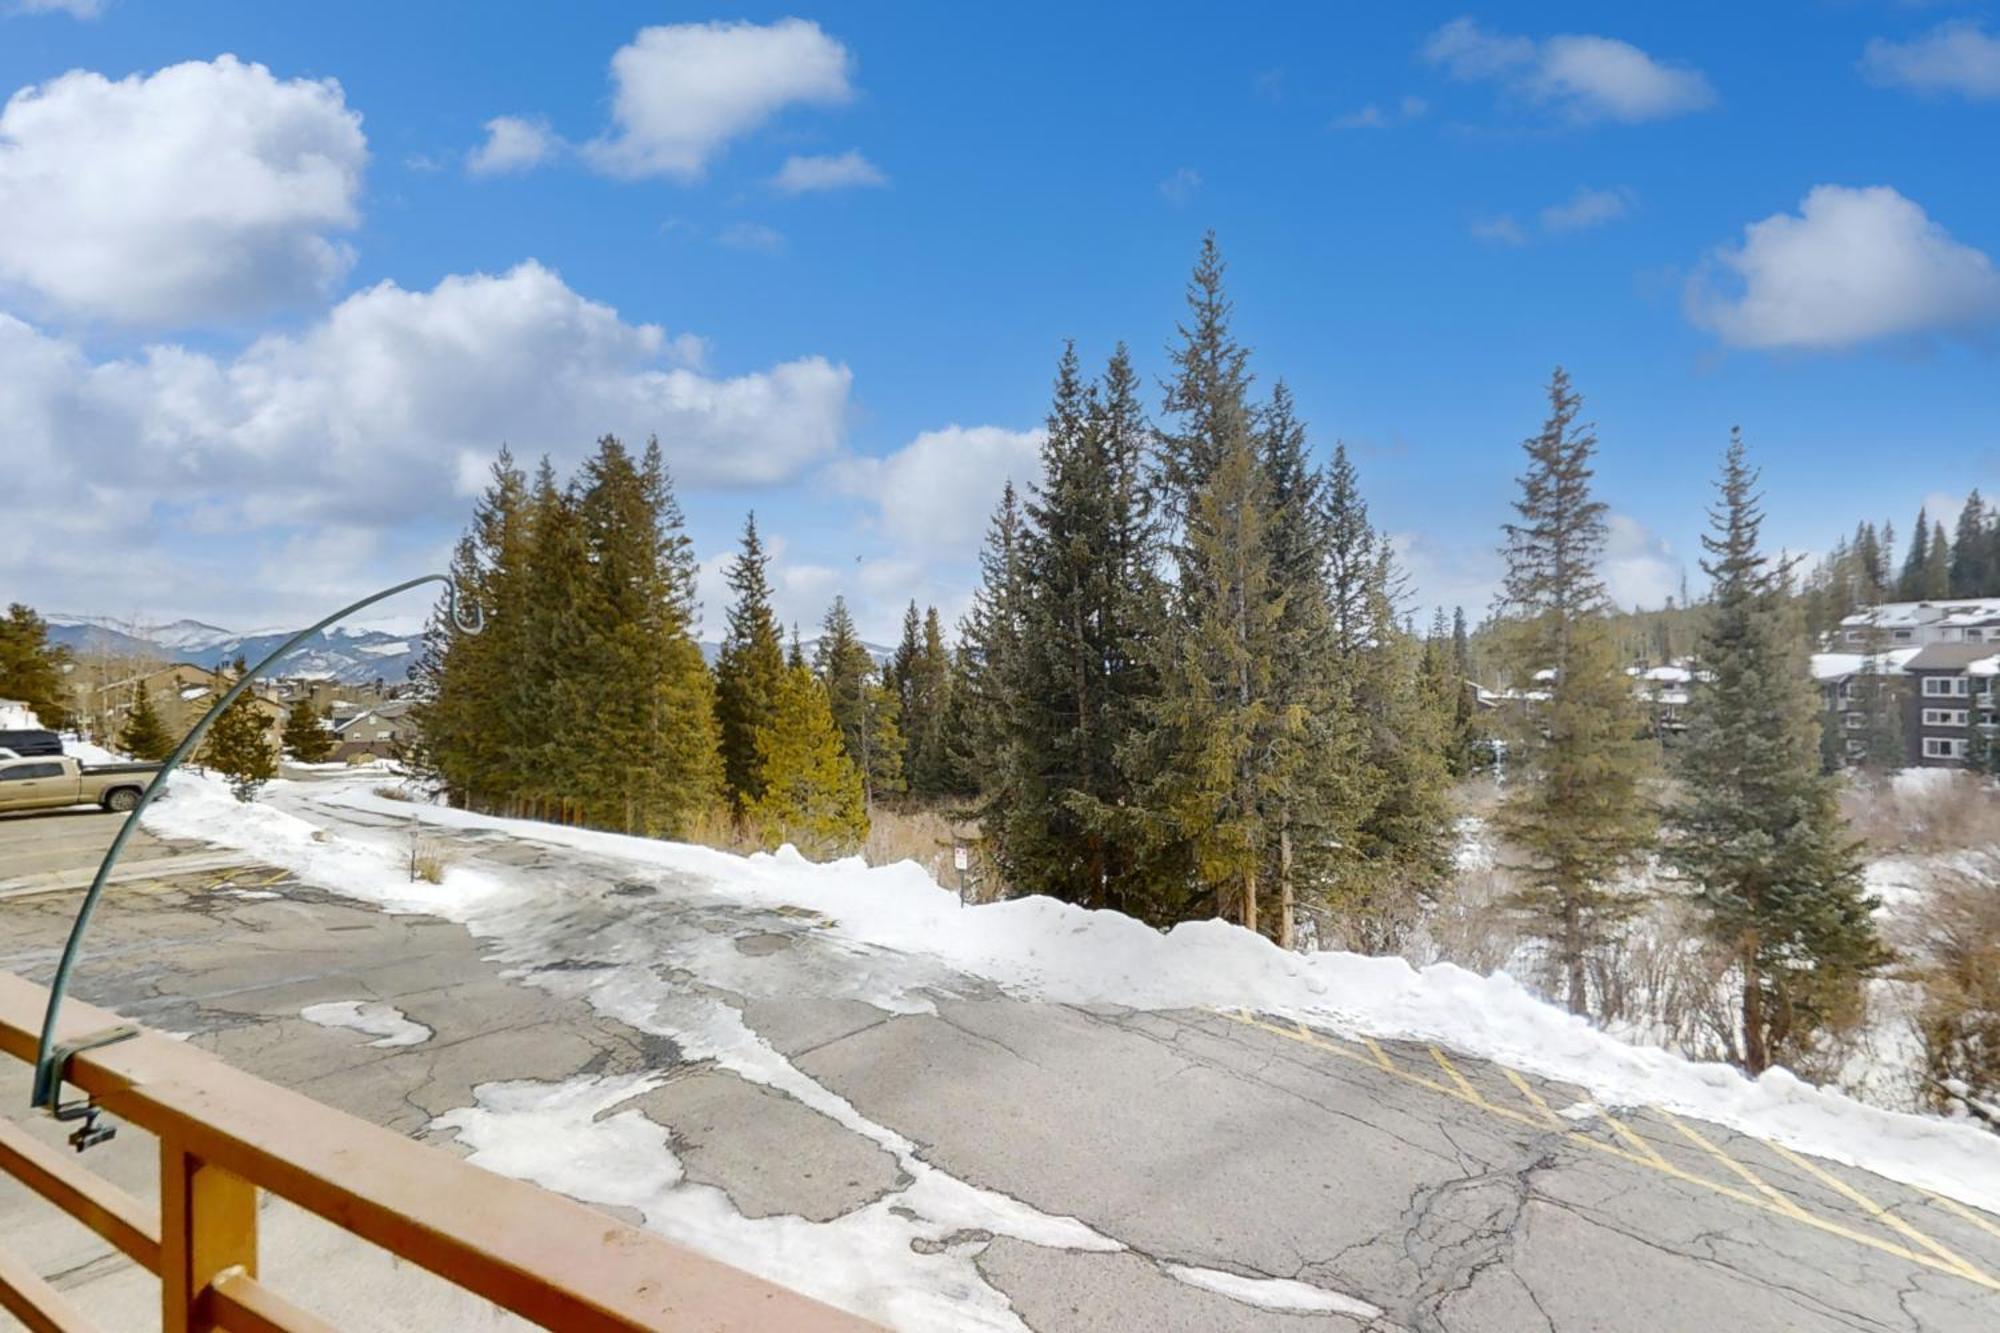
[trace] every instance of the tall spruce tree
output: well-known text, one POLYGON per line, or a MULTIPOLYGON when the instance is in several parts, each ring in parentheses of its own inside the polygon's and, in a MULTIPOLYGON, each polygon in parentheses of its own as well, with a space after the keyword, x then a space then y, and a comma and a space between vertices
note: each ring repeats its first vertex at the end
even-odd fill
POLYGON ((1921 578, 1920 597, 1931 600, 1949 597, 1950 557, 1948 541, 1942 521, 1934 521, 1921 578))
POLYGON ((1551 412, 1539 433, 1523 442, 1528 461, 1514 506, 1520 521, 1504 524, 1506 569, 1501 605, 1514 618, 1507 637, 1512 677, 1520 688, 1545 696, 1526 710, 1515 737, 1521 759, 1496 823, 1519 854, 1524 887, 1514 897, 1529 929, 1550 943, 1572 1013, 1589 1012, 1588 968, 1634 905, 1613 882, 1650 844, 1655 818, 1643 786, 1649 767, 1636 707, 1605 622, 1609 602, 1597 568, 1605 540, 1605 506, 1591 494, 1592 462, 1598 443, 1593 427, 1578 421, 1582 400, 1558 366, 1547 389, 1551 412))
POLYGON ((725 784, 739 814, 761 793, 760 765, 757 756, 757 734, 771 725, 785 664, 782 637, 772 607, 766 554, 752 513, 746 520, 740 551, 725 577, 735 599, 727 613, 727 628, 716 666, 717 711, 725 784))
POLYGON ((1887 960, 1870 916, 1878 902, 1864 892, 1860 844, 1849 837, 1839 812, 1835 780, 1821 774, 1817 696, 1805 669, 1806 643, 1790 604, 1788 566, 1774 566, 1760 549, 1761 503, 1739 433, 1732 431, 1703 545, 1713 590, 1698 654, 1705 669, 1688 707, 1688 728, 1676 764, 1683 794, 1670 810, 1669 860, 1694 883, 1709 935, 1731 957, 1740 986, 1738 1062, 1751 1074, 1808 1053, 1821 1030, 1859 1017, 1862 981, 1887 960))
POLYGON ((1924 597, 1925 573, 1930 561, 1929 544, 1931 529, 1926 510, 1921 507, 1912 533, 1911 541, 1895 589, 1897 597, 1903 600, 1916 600, 1924 597))
POLYGON ((901 727, 902 712, 899 694, 887 679, 873 674, 864 683, 862 722, 860 737, 862 752, 857 765, 863 778, 865 801, 871 810, 877 801, 902 795, 909 789, 905 769, 906 740, 901 727))
POLYGON ((167 732, 142 679, 136 688, 132 706, 119 737, 119 742, 125 753, 137 761, 162 762, 172 751, 178 741, 167 732))
POLYGON ((1989 590, 1985 577, 1991 561, 1988 523, 1983 500, 1975 488, 1968 496, 1959 516, 1952 548, 1948 579, 1948 595, 1954 598, 1970 598, 1985 595, 1989 590))
POLYGON ((1012 796, 1007 787, 1008 703, 1005 683, 1021 632, 1021 518, 1018 494, 1009 480, 992 517, 979 558, 980 581, 961 630, 962 643, 954 692, 959 724, 952 729, 954 767, 962 787, 981 796, 977 812, 983 824, 998 825, 1012 796))
POLYGON ((843 595, 836 596, 823 621, 821 635, 814 648, 813 667, 825 687, 835 723, 840 732, 847 755, 860 768, 865 768, 866 690, 874 669, 874 661, 861 641, 843 595))
POLYGON ((954 677, 953 666, 938 610, 932 606, 926 610, 919 649, 898 679, 904 704, 905 775, 911 796, 927 801, 937 800, 955 790, 949 733, 954 677))

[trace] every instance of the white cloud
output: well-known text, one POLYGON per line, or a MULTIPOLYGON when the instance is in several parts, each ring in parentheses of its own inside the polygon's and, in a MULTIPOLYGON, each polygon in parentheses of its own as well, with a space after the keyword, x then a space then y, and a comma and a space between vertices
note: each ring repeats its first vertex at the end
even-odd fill
POLYGON ((763 253, 777 253, 783 250, 785 243, 783 234, 770 226, 755 222, 739 221, 726 226, 716 235, 717 242, 728 248, 763 253))
MULTIPOLYGON (((156 345, 129 359, 93 362, 78 345, 0 314, 0 420, 7 421, 10 502, 38 515, 34 542, 0 541, 0 586, 50 584, 52 557, 103 559, 112 548, 158 542, 186 550, 189 531, 275 542, 333 527, 350 531, 338 549, 363 554, 368 531, 391 543, 463 521, 465 492, 482 481, 485 462, 504 441, 526 460, 547 450, 566 469, 604 432, 638 443, 656 433, 683 488, 784 483, 835 452, 843 436, 852 375, 814 356, 727 378, 700 371, 701 342, 623 320, 613 308, 580 297, 547 268, 529 262, 501 275, 456 276, 422 292, 383 283, 351 296, 302 332, 264 337, 226 361, 179 346, 156 345)), ((270 591, 279 573, 268 558, 223 574, 270 591)))
POLYGON ((1193 169, 1184 166, 1177 169, 1159 184, 1160 194, 1174 205, 1186 204, 1203 184, 1201 175, 1193 169))
POLYGON ((1596 35, 1562 34, 1540 40, 1486 31, 1468 16, 1446 23, 1427 40, 1421 51, 1424 59, 1463 81, 1495 81, 1517 97, 1548 106, 1578 124, 1606 120, 1631 123, 1664 118, 1709 107, 1716 100, 1713 88, 1697 69, 1660 61, 1627 42, 1596 35))
POLYGON ((833 469, 836 482, 846 493, 872 501, 878 511, 880 531, 903 552, 926 557, 970 557, 984 540, 988 520, 1008 479, 1021 491, 1039 478, 1042 429, 1019 431, 990 426, 965 427, 952 425, 919 434, 912 442, 886 457, 845 459, 833 469))
POLYGON ((1889 187, 1852 188, 1824 184, 1809 191, 1798 215, 1778 214, 1747 226, 1741 246, 1719 248, 1687 282, 1684 305, 1690 318, 1732 345, 1760 348, 1841 348, 1883 337, 1967 328, 2000 318, 2000 275, 1986 254, 1956 241, 1915 203, 1889 187))
POLYGON ((1545 232, 1562 233, 1589 229, 1620 219, 1629 213, 1632 203, 1632 192, 1627 188, 1597 189, 1585 186, 1579 188, 1571 198, 1563 203, 1546 207, 1540 212, 1540 222, 1545 232))
POLYGON ((584 149, 598 169, 623 177, 667 176, 686 180, 698 179, 729 142, 756 130, 793 104, 840 105, 852 100, 852 59, 846 48, 811 21, 788 17, 766 26, 741 21, 645 27, 611 59, 613 129, 584 149))
POLYGON ((1518 221, 1508 213, 1493 216, 1474 219, 1469 228, 1470 234, 1476 239, 1489 244, 1517 247, 1527 244, 1527 236, 1518 221))
POLYGON ((101 15, 108 0, 11 0, 10 12, 30 14, 53 13, 65 13, 79 20, 91 20, 101 15))
POLYGON ((1626 608, 1659 608, 1669 596, 1677 596, 1683 568, 1669 544, 1631 516, 1614 512, 1607 516, 1607 537, 1601 569, 1608 594, 1615 603, 1626 608))
POLYGON ((235 318, 321 296, 347 272, 353 255, 327 233, 354 227, 366 149, 358 114, 346 108, 340 86, 332 80, 278 80, 264 67, 226 55, 115 81, 79 70, 15 93, 0 113, 0 282, 24 289, 41 305, 63 314, 126 323, 166 326, 235 318))
POLYGON ((1866 45, 1861 64, 1862 73, 1871 83, 1929 93, 1954 93, 1969 99, 2000 99, 2000 39, 1988 34, 1976 20, 1946 22, 1919 37, 1900 43, 1876 37, 1866 45))
POLYGON ((1372 102, 1355 111, 1336 118, 1331 127, 1336 130, 1385 129, 1420 118, 1428 111, 1428 103, 1421 97, 1405 96, 1391 109, 1372 102))
POLYGON ((468 155, 467 170, 475 175, 492 175, 528 171, 543 163, 560 151, 565 145, 541 117, 499 116, 486 122, 487 140, 468 155))
POLYGON ((771 180, 772 187, 789 194, 862 187, 879 187, 888 185, 888 177, 856 149, 836 155, 790 156, 771 180))

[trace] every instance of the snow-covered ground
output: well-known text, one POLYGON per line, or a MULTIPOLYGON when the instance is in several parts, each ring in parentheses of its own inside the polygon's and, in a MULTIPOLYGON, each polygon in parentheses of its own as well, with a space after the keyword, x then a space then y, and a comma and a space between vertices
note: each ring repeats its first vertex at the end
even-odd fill
MULTIPOLYGON (((925 1012, 940 974, 976 978, 1018 997, 1152 1009, 1245 1008, 1291 1016, 1354 1034, 1428 1041, 1585 1087, 1604 1106, 1662 1106, 2000 1212, 2000 1138, 1964 1124, 1880 1110, 1774 1070, 1753 1081, 1727 1065, 1693 1063, 1661 1049, 1627 1045, 1533 996, 1511 977, 1346 953, 1292 954, 1228 923, 1196 921, 1162 934, 1128 918, 1035 897, 967 908, 912 863, 871 869, 855 859, 816 866, 789 850, 743 858, 703 848, 497 818, 381 798, 362 780, 272 785, 266 802, 243 806, 210 779, 188 776, 146 818, 155 831, 247 849, 313 883, 397 910, 437 914, 509 943, 515 956, 529 954, 530 903, 553 890, 528 872, 455 865, 438 885, 409 883, 400 843, 410 823, 483 830, 659 873, 741 907, 805 909, 824 919, 819 931, 857 959, 840 992, 896 1012, 925 1012), (336 818, 341 811, 381 821, 373 831, 336 818)), ((688 1051, 787 1092, 880 1141, 918 1173, 929 1171, 899 1134, 867 1122, 743 1029, 736 1011, 675 993, 646 955, 643 936, 605 940, 608 970, 574 982, 598 1008, 650 1030, 667 1030, 688 1051)), ((589 1168, 521 1160, 561 1136, 653 1134, 637 1117, 599 1115, 635 1093, 610 1079, 588 1085, 487 1087, 454 1124, 489 1162, 591 1198, 589 1168)), ((1002 1201, 952 1180, 971 1196, 925 1215, 937 1227, 957 1213, 1002 1234, 1080 1227, 1069 1219, 988 1216, 1002 1201)), ((669 960, 702 975, 703 958, 669 960)), ((717 984, 755 984, 735 975, 717 984)))

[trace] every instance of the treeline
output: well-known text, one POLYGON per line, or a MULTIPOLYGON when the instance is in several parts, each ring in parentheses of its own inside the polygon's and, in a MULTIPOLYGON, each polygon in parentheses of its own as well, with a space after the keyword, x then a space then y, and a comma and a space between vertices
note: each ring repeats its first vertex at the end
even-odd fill
POLYGON ((2000 597, 2000 509, 1989 509, 1975 488, 1968 497, 1949 533, 1943 521, 1920 508, 1898 560, 1898 538, 1893 522, 1858 524, 1852 536, 1840 539, 1804 580, 1802 592, 1810 627, 1816 634, 1834 630, 1844 617, 1878 602, 2000 597))
POLYGON ((1210 237, 1191 278, 1158 424, 1149 421, 1129 357, 1121 345, 1089 381, 1072 346, 1057 365, 1039 485, 1025 499, 1008 489, 989 527, 979 588, 958 655, 957 761, 1004 879, 1015 888, 1160 923, 1223 915, 1290 946, 1302 916, 1311 915, 1319 937, 1363 947, 1383 943, 1452 866, 1448 780, 1470 763, 1474 734, 1463 618, 1421 640, 1402 623, 1399 577, 1388 542, 1374 529, 1344 448, 1318 468, 1283 381, 1258 394, 1248 352, 1233 336, 1222 261, 1210 237))

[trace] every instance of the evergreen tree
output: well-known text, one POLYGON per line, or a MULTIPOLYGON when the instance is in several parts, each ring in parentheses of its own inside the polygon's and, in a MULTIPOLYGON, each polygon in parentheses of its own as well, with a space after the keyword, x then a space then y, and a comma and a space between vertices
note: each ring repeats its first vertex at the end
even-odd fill
POLYGON ((1256 932, 1264 927, 1260 900, 1268 896, 1265 867, 1279 851, 1277 814, 1299 764, 1304 745, 1303 711, 1276 699, 1272 681, 1281 603, 1270 597, 1270 558, 1265 536, 1270 517, 1268 484, 1246 432, 1235 434, 1187 510, 1182 580, 1177 595, 1179 621, 1162 670, 1162 694, 1152 709, 1157 749, 1168 757, 1153 779, 1148 804, 1167 833, 1187 851, 1198 902, 1256 932))
POLYGON ((1713 582, 1712 606, 1699 651, 1706 672, 1690 700, 1686 738, 1676 757, 1683 795, 1670 812, 1669 860, 1694 883, 1709 934, 1735 962, 1741 995, 1739 1061, 1749 1074, 1807 1052, 1821 1030, 1859 1017, 1862 981, 1887 960, 1870 917, 1878 902, 1864 893, 1860 844, 1848 836, 1838 809, 1836 785, 1820 771, 1817 696, 1805 668, 1805 642, 1790 609, 1787 567, 1774 567, 1759 547, 1762 507, 1739 434, 1732 432, 1701 566, 1713 582))
POLYGON ((843 596, 836 595, 823 623, 822 632, 814 650, 813 668, 825 687, 830 707, 849 759, 865 770, 866 752, 864 739, 867 683, 874 672, 874 661, 860 640, 843 596))
POLYGON ((1904 600, 1917 600, 1923 597, 1926 570, 1930 562, 1929 544, 1931 529, 1926 510, 1921 507, 1895 589, 1897 598, 1904 600))
POLYGON ((504 447, 492 468, 492 480, 475 505, 473 523, 455 550, 451 571, 458 594, 480 610, 484 626, 476 637, 456 634, 442 600, 427 626, 424 651, 411 673, 419 692, 413 712, 419 740, 411 757, 419 771, 436 778, 455 805, 511 813, 522 779, 513 766, 517 747, 504 706, 521 657, 528 558, 535 512, 526 478, 504 447))
MULTIPOLYGON (((309 696, 302 696, 289 707, 281 738, 283 751, 299 762, 314 764, 324 762, 332 753, 335 742, 319 714, 312 708, 309 696)), ((137 704, 133 718, 137 720, 137 704)))
POLYGON ((921 643, 905 671, 898 676, 904 702, 906 777, 911 795, 932 801, 955 791, 949 729, 954 679, 953 665, 937 609, 931 606, 925 614, 921 643))
POLYGON ((1919 595, 1928 601, 1949 597, 1950 552, 1944 527, 1940 520, 1934 522, 1922 572, 1919 595))
POLYGON ((1008 744, 1008 704, 1005 685, 1013 652, 1020 639, 1020 512, 1017 492, 1009 481, 991 520, 979 560, 981 575, 972 606, 961 628, 962 643, 954 692, 959 724, 952 729, 954 767, 962 788, 981 794, 978 814, 983 823, 997 826, 1013 796, 1009 788, 1005 750, 1008 744))
POLYGON ((1862 741, 1861 753, 1854 757, 1859 767, 1873 774, 1886 775, 1908 764, 1903 723, 1903 678, 1894 673, 1888 634, 1872 614, 1866 625, 1860 668, 1849 687, 1865 720, 1858 737, 1849 732, 1849 738, 1862 741))
POLYGON ((162 762, 173 750, 177 742, 167 731, 151 699, 143 679, 136 688, 133 704, 118 740, 124 751, 134 759, 149 762, 162 762))
POLYGON ((1229 327, 1232 307, 1224 291, 1225 266, 1212 230, 1205 235, 1198 260, 1187 289, 1188 322, 1178 327, 1179 342, 1168 351, 1174 372, 1166 387, 1165 411, 1177 419, 1178 430, 1161 432, 1158 442, 1160 496, 1177 557, 1185 564, 1197 560, 1184 533, 1193 505, 1235 442, 1249 438, 1253 427, 1247 350, 1235 341, 1229 327))
POLYGON ((878 800, 903 794, 908 788, 904 766, 905 738, 901 729, 901 707, 898 694, 884 678, 870 677, 864 684, 862 722, 860 737, 862 752, 857 765, 864 782, 864 798, 870 810, 878 800))
POLYGON ((66 726, 70 713, 62 673, 71 656, 67 649, 49 643, 46 622, 28 606, 14 602, 0 621, 0 697, 25 703, 47 729, 66 726))
POLYGON ((1649 844, 1654 820, 1643 789, 1648 764, 1632 693, 1614 652, 1605 617, 1608 601, 1597 568, 1605 540, 1605 506, 1591 495, 1592 460, 1598 443, 1593 428, 1577 422, 1582 400, 1558 366, 1547 389, 1551 412, 1541 432, 1523 442, 1529 462, 1514 506, 1521 519, 1506 525, 1504 605, 1516 618, 1508 637, 1514 679, 1524 684, 1546 678, 1546 698, 1529 709, 1519 730, 1517 778, 1500 811, 1498 826, 1524 858, 1525 886, 1515 899, 1531 930, 1550 942, 1563 974, 1570 1011, 1588 1013, 1587 968, 1633 905, 1611 883, 1649 844))
POLYGON ((1371 585, 1377 574, 1376 536, 1359 489, 1357 475, 1343 444, 1338 444, 1322 490, 1324 512, 1325 572, 1333 650, 1337 662, 1350 665, 1369 643, 1371 585))
MULTIPOLYGON (((263 715, 256 707, 254 693, 246 691, 211 723, 200 749, 200 762, 223 776, 239 801, 249 802, 263 784, 277 775, 277 751, 269 740, 263 715)), ((245 668, 240 658, 235 666, 239 679, 245 668)))
POLYGON ((1986 595, 1990 586, 1986 581, 1992 555, 1989 545, 1989 526, 1983 500, 1975 488, 1969 495, 1959 517, 1952 546, 1948 578, 1948 595, 1953 598, 1970 598, 1986 595))
POLYGON ((867 837, 868 823, 861 774, 848 758, 834 722, 825 687, 802 663, 788 667, 781 679, 770 726, 757 732, 760 793, 749 804, 745 820, 769 849, 788 841, 812 857, 845 854, 856 850, 867 837))
POLYGON ((782 637, 771 604, 767 556, 758 533, 753 512, 746 521, 741 550, 725 577, 736 599, 727 613, 727 630, 716 664, 717 709, 725 782, 739 814, 760 794, 756 736, 770 724, 785 665, 782 637))

